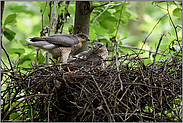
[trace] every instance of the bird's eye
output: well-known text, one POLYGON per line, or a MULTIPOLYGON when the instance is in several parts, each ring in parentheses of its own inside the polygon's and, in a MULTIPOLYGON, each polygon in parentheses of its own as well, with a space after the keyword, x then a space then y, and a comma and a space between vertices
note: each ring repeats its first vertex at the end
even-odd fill
POLYGON ((82 39, 86 38, 84 37, 86 36, 82 36, 82 39))
POLYGON ((101 44, 98 44, 98 47, 101 47, 101 44))

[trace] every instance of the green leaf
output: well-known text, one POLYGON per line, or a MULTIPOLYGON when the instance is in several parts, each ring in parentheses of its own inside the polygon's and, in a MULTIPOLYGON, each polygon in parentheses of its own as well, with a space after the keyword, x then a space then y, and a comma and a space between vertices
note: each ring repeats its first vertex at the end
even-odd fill
POLYGON ((30 117, 31 119, 33 114, 34 116, 35 112, 32 108, 32 112, 31 113, 31 109, 29 109, 27 113, 30 117), (32 113, 32 115, 30 114, 32 113))
POLYGON ((177 8, 173 10, 173 15, 180 18, 181 20, 182 16, 182 9, 178 8, 177 8))
POLYGON ((108 34, 109 33, 113 33, 116 29, 117 25, 117 23, 108 21, 107 19, 106 21, 100 22, 100 24, 103 28, 107 29, 108 34))
POLYGON ((20 119, 20 117, 18 113, 12 113, 11 115, 10 113, 10 118, 11 120, 17 118, 15 119, 20 119))
POLYGON ((154 1, 153 0, 152 5, 156 3, 161 3, 166 1, 154 1))
POLYGON ((16 17, 16 14, 10 14, 5 20, 4 25, 11 23, 14 21, 15 21, 16 17))
POLYGON ((24 64, 22 63, 27 62, 25 65, 27 66, 30 61, 34 61, 35 57, 34 58, 34 54, 30 54, 28 55, 22 56, 22 58, 20 60, 19 65, 24 64))
POLYGON ((22 48, 10 48, 8 51, 8 53, 13 54, 18 54, 20 57, 21 54, 25 53, 25 50, 22 48))
POLYGON ((10 41, 12 41, 14 38, 16 34, 16 33, 8 28, 5 28, 4 32, 4 36, 10 41))
POLYGON ((107 33, 107 30, 100 26, 101 25, 97 25, 93 27, 95 28, 94 29, 97 34, 104 35, 107 33))
POLYGON ((22 44, 29 43, 28 41, 24 40, 20 40, 18 41, 22 44))
POLYGON ((100 22, 108 20, 108 21, 115 22, 118 20, 112 16, 111 15, 109 12, 106 12, 106 13, 100 16, 97 20, 100 22))

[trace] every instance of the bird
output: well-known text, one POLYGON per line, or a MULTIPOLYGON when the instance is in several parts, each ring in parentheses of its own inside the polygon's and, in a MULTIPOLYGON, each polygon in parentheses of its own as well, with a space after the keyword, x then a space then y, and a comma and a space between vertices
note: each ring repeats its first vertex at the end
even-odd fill
POLYGON ((86 41, 90 41, 88 34, 80 33, 75 35, 69 34, 55 34, 50 36, 36 37, 30 38, 30 41, 33 41, 29 43, 24 44, 29 46, 31 45, 47 51, 51 54, 53 59, 56 59, 56 62, 59 63, 58 58, 61 57, 62 59, 62 63, 67 64, 67 60, 69 56, 69 54, 72 54, 82 47, 82 46, 86 41))
POLYGON ((86 51, 84 51, 74 56, 71 56, 68 60, 67 62, 73 67, 84 68, 85 71, 89 71, 91 67, 92 68, 97 68, 103 70, 105 70, 107 68, 108 64, 108 51, 105 45, 101 42, 94 42, 92 48, 90 50, 86 51))

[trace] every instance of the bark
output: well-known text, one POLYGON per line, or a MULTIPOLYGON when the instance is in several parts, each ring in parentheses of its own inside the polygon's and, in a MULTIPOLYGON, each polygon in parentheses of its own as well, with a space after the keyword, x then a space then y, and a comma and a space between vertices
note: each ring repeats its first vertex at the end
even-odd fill
POLYGON ((4 8, 4 1, 1 1, 1 28, 2 26, 2 20, 4 8))
MULTIPOLYGON (((73 33, 76 34, 80 33, 84 33, 88 35, 89 35, 90 18, 90 15, 93 9, 90 1, 78 1, 76 2, 75 17, 74 28, 73 33)), ((74 55, 80 53, 80 52, 88 50, 88 42, 84 43, 82 47, 76 52, 75 53, 74 55)))

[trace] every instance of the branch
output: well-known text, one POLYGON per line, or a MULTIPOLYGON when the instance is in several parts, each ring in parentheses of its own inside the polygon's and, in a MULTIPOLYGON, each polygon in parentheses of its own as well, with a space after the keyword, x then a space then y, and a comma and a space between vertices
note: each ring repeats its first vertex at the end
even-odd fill
POLYGON ((111 2, 109 1, 106 3, 102 3, 99 5, 93 6, 92 9, 94 9, 98 7, 101 7, 108 4, 109 3, 111 2))
MULTIPOLYGON (((152 33, 156 27, 159 23, 167 14, 166 14, 160 18, 156 24, 148 35, 143 42, 144 42, 142 46, 141 45, 141 49, 142 49, 146 42, 148 38, 152 33)), ((141 50, 140 50, 138 54, 140 54, 141 50)))
POLYGON ((154 56, 153 65, 152 69, 154 69, 154 65, 157 53, 160 45, 163 37, 165 34, 163 33, 160 38, 159 41, 156 51, 154 56))
MULTIPOLYGON (((144 51, 148 52, 155 53, 156 51, 147 50, 136 47, 128 46, 123 46, 121 45, 117 47, 124 48, 132 49, 144 51)), ((165 56, 171 56, 170 54, 166 54, 157 52, 157 54, 165 56)), ((181 56, 175 56, 175 55, 172 57, 175 57, 179 58, 181 56)))
MULTIPOLYGON (((2 41, 2 35, 1 37, 1 46, 5 53, 7 57, 12 71, 14 71, 10 58, 8 53, 4 47, 2 41)), ((4 30, 4 25, 3 28, 2 34, 3 34, 4 30)), ((13 77, 14 76, 14 72, 12 72, 13 77)))
POLYGON ((41 38, 43 35, 45 36, 44 32, 43 34, 44 29, 43 20, 43 16, 48 3, 47 2, 46 0, 46 4, 44 10, 42 12, 42 9, 40 10, 42 14, 42 30, 40 34, 41 34, 41 38))
POLYGON ((123 86, 122 81, 120 75, 120 73, 118 65, 118 54, 119 56, 118 51, 118 47, 120 42, 119 40, 116 46, 116 66, 118 74, 118 78, 120 82, 121 86, 121 88, 119 89, 123 90, 123 86))
POLYGON ((121 19, 122 12, 124 5, 121 6, 120 16, 117 29, 116 32, 115 38, 117 35, 117 34, 119 27, 121 19))
POLYGON ((21 103, 25 100, 29 98, 37 96, 42 96, 51 95, 53 94, 33 94, 35 95, 31 95, 25 98, 24 98, 20 101, 12 108, 10 110, 2 120, 3 122, 5 120, 8 115, 9 117, 9 115, 19 104, 20 106, 20 102, 21 103))
POLYGON ((102 93, 102 92, 99 87, 96 81, 95 82, 95 77, 94 79, 93 75, 90 74, 99 92, 102 97, 103 100, 106 106, 109 113, 112 118, 113 122, 115 122, 115 120, 111 112, 111 111, 108 106, 103 94, 102 93))
POLYGON ((2 26, 2 21, 4 9, 4 5, 5 1, 1 1, 1 28, 2 26))
MULTIPOLYGON (((54 15, 56 14, 56 5, 57 1, 53 1, 53 8, 52 15, 50 20, 48 32, 48 36, 50 36, 51 28, 53 24, 54 15)), ((49 61, 49 55, 47 50, 46 53, 46 65, 50 64, 48 63, 49 61)))
POLYGON ((57 1, 53 1, 53 8, 52 15, 50 20, 48 32, 48 36, 50 36, 51 28, 53 24, 53 21, 56 9, 56 5, 57 1))
MULTIPOLYGON (((168 15, 173 26, 175 31, 176 36, 176 40, 179 44, 179 46, 181 46, 178 40, 180 40, 178 38, 178 34, 176 28, 177 28, 174 23, 170 15, 168 7, 168 2, 167 4, 167 9, 168 15)), ((181 49, 183 48, 181 47, 180 47, 181 49)))
POLYGON ((4 31, 4 24, 3 27, 2 26, 2 20, 4 9, 4 3, 6 2, 2 1, 1 2, 1 27, 3 28, 2 32, 1 35, 2 33, 1 38, 1 46, 5 53, 8 59, 12 72, 13 77, 14 76, 14 72, 13 71, 14 71, 10 58, 8 53, 4 47, 2 41, 2 39, 4 31))
POLYGON ((101 16, 101 14, 102 14, 108 9, 108 5, 98 16, 94 19, 90 25, 91 25, 95 22, 97 18, 101 16))

